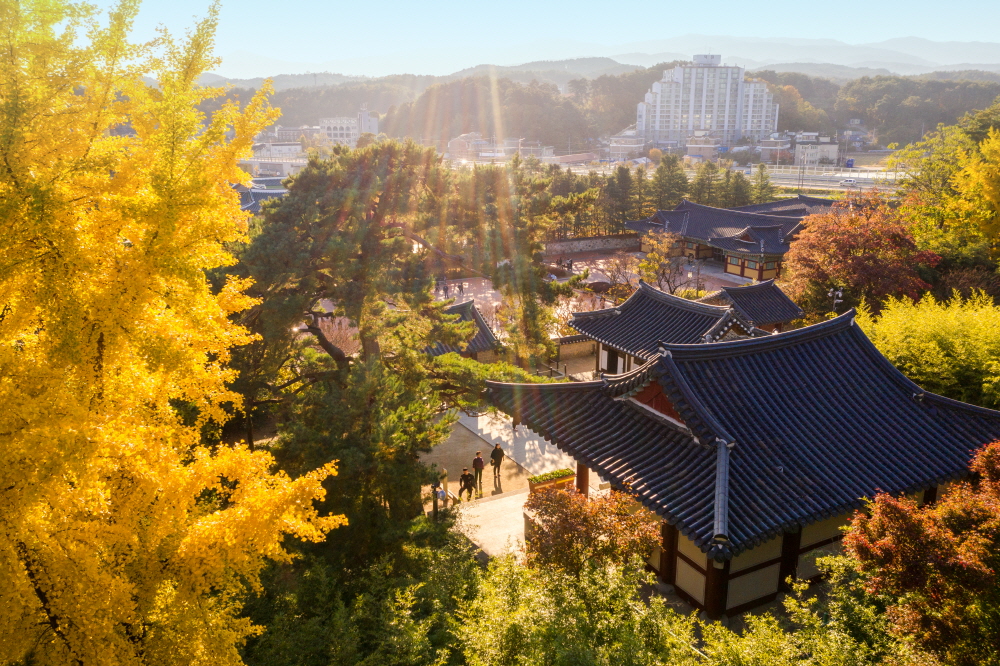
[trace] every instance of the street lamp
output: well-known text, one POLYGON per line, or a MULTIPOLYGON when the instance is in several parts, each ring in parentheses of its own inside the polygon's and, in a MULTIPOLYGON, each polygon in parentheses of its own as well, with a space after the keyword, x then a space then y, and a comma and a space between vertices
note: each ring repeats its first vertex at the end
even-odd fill
POLYGON ((836 314, 836 309, 838 304, 842 303, 843 291, 840 289, 836 289, 831 288, 828 292, 828 296, 832 299, 832 312, 836 314))

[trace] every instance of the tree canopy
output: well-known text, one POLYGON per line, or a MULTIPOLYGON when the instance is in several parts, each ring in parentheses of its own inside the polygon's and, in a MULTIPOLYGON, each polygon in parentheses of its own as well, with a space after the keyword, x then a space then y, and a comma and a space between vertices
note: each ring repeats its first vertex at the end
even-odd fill
POLYGON ((274 117, 261 93, 242 110, 227 104, 207 122, 195 107, 221 91, 196 85, 195 80, 210 65, 216 8, 180 43, 163 34, 156 45, 136 46, 127 41, 138 3, 122 0, 102 23, 89 6, 67 2, 0 1, 3 63, 0 72, 0 286, 0 414, 0 661, 5 663, 78 664, 240 663, 237 647, 257 629, 240 613, 243 592, 260 587, 259 575, 267 560, 287 560, 286 536, 318 541, 342 519, 318 516, 312 503, 325 495, 321 483, 335 470, 332 464, 318 466, 294 480, 274 470, 270 454, 203 438, 205 429, 226 419, 224 407, 240 398, 228 389, 230 348, 250 341, 249 333, 229 318, 253 302, 241 293, 249 282, 233 278, 213 292, 204 272, 233 261, 224 244, 240 239, 248 227, 231 184, 245 180, 236 159, 249 151, 254 135, 274 117), (157 87, 142 82, 145 74, 155 75, 157 87))

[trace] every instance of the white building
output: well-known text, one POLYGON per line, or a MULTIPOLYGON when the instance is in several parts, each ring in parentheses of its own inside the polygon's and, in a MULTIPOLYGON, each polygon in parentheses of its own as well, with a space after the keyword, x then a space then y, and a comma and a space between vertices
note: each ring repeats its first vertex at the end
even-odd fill
POLYGON ((253 152, 255 157, 281 158, 300 156, 303 152, 300 142, 270 142, 268 143, 261 143, 253 145, 253 152))
POLYGON ((746 81, 743 67, 721 65, 721 55, 695 55, 692 65, 679 66, 665 72, 662 79, 654 83, 637 108, 637 129, 647 140, 666 147, 681 147, 697 131, 708 131, 725 145, 729 145, 742 138, 763 139, 776 131, 779 109, 765 83, 760 81, 746 81))
POLYGON ((321 133, 332 143, 348 145, 352 148, 356 146, 358 138, 364 133, 378 134, 378 120, 363 106, 356 118, 344 117, 324 118, 319 120, 321 133))
POLYGON ((610 160, 615 161, 626 160, 638 156, 642 156, 645 143, 644 137, 637 131, 635 126, 632 126, 611 137, 609 141, 609 148, 610 160))

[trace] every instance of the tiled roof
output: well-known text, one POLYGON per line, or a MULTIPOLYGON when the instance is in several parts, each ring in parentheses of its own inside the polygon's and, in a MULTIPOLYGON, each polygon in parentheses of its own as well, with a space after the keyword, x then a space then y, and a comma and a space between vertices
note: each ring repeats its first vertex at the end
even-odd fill
POLYGON ((255 215, 261 213, 261 204, 271 198, 282 197, 286 195, 288 190, 284 189, 240 188, 240 202, 241 210, 250 212, 255 215))
POLYGON ((596 311, 574 313, 568 324, 585 335, 619 351, 641 358, 647 358, 654 354, 660 342, 691 344, 704 342, 707 335, 714 341, 723 336, 736 324, 746 333, 753 330, 753 326, 731 308, 709 305, 686 299, 663 292, 640 280, 638 289, 621 305, 596 311))
POLYGON ((775 283, 773 279, 742 287, 724 287, 720 290, 707 295, 697 301, 715 305, 732 306, 745 318, 759 327, 771 324, 785 323, 803 316, 803 312, 775 283))
POLYGON ((750 256, 754 255, 759 256, 763 255, 780 256, 788 251, 790 239, 785 236, 785 229, 781 226, 769 226, 767 227, 747 227, 728 237, 709 238, 707 244, 731 254, 746 255, 750 256))
POLYGON ((437 343, 427 349, 427 353, 433 356, 438 356, 450 352, 463 353, 477 353, 496 349, 498 342, 497 338, 476 307, 473 300, 455 304, 445 308, 444 312, 451 315, 459 314, 459 322, 475 321, 477 329, 476 333, 463 350, 453 346, 437 343))
POLYGON ((795 528, 857 509, 880 490, 895 494, 917 492, 967 475, 970 456, 977 447, 1000 437, 1000 412, 972 406, 922 391, 891 365, 855 325, 853 311, 825 323, 767 337, 712 344, 667 345, 639 370, 593 382, 536 385, 486 383, 491 402, 610 481, 616 487, 629 489, 643 505, 666 519, 714 559, 724 560, 795 528), (629 399, 655 381, 680 419, 675 420, 629 399))
POLYGON ((710 238, 723 238, 733 236, 750 227, 779 227, 782 234, 787 235, 798 225, 798 219, 786 216, 773 216, 701 205, 684 200, 672 211, 657 211, 653 216, 637 222, 626 222, 626 228, 642 233, 653 231, 674 233, 686 238, 693 239, 707 244, 710 238))
POLYGON ((776 201, 732 208, 734 210, 773 215, 803 217, 808 215, 827 212, 837 200, 800 195, 795 197, 776 201))

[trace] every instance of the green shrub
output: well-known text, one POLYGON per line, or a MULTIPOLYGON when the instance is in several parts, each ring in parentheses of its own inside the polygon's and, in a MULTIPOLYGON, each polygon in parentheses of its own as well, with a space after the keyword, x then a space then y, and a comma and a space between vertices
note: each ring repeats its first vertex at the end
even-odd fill
POLYGON ((537 484, 542 482, 576 475, 572 469, 560 469, 529 477, 529 482, 537 484))

